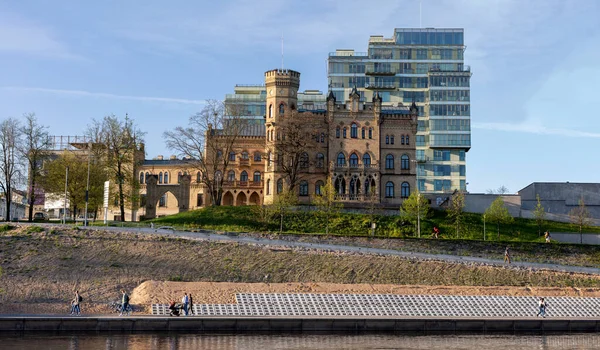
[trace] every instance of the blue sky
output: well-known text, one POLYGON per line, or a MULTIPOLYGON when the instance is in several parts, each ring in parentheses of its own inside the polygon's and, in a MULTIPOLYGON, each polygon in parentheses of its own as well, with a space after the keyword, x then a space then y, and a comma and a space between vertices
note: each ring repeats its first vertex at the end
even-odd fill
MULTIPOLYGON (((222 99, 237 84, 263 83, 263 72, 281 66, 281 34, 285 39, 284 67, 302 72, 301 89, 327 89, 326 62, 328 52, 344 47, 366 52, 369 35, 391 37, 395 27, 419 27, 419 0, 374 1, 302 1, 268 0, 194 1, 190 0, 156 1, 109 0, 98 2, 68 0, 60 1, 0 1, 0 118, 18 117, 33 111, 54 135, 81 135, 90 121, 111 114, 122 116, 128 113, 146 133, 147 158, 171 154, 164 144, 161 132, 186 123, 188 116, 200 110, 205 99, 222 99)), ((599 182, 600 114, 595 108, 600 78, 600 0, 422 0, 422 27, 459 27, 465 29, 465 63, 471 66, 472 149, 467 156, 467 179, 470 193, 506 185, 512 193, 535 181, 599 182)))

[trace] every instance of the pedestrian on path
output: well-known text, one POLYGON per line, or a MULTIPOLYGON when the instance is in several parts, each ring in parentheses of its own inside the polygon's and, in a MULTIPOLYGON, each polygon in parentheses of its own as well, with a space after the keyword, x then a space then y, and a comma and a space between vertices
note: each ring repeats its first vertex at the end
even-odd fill
POLYGON ((82 300, 82 298, 78 292, 78 290, 76 290, 75 293, 75 295, 71 302, 71 313, 69 314, 73 315, 80 316, 81 311, 80 308, 80 303, 82 300))
POLYGON ((550 243, 551 241, 551 237, 549 231, 546 231, 544 235, 545 239, 546 244, 547 243, 550 243))
POLYGON ((190 315, 194 316, 193 305, 193 298, 191 292, 189 295, 189 311, 190 315))
POLYGON ((511 263, 511 259, 510 255, 509 246, 507 246, 505 250, 504 258, 504 262, 509 264, 511 263))
POLYGON ((189 298, 187 293, 184 293, 184 295, 182 299, 183 309, 186 316, 188 316, 188 314, 189 298))
POLYGON ((546 317, 546 312, 547 304, 543 297, 541 297, 538 302, 539 310, 538 314, 535 316, 538 317, 540 316, 544 318, 546 317))
POLYGON ((121 290, 122 296, 121 305, 122 303, 121 311, 119 315, 120 316, 122 316, 125 311, 128 315, 129 313, 129 297, 125 290, 121 290))

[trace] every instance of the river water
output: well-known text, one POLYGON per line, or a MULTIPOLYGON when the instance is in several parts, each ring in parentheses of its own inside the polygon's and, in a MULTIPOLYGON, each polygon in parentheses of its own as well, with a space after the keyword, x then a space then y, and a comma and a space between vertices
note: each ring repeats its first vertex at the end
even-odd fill
POLYGON ((266 336, 248 335, 197 335, 193 334, 161 335, 144 334, 124 335, 69 335, 47 336, 30 334, 25 336, 15 337, 0 336, 0 350, 15 349, 67 349, 71 350, 84 349, 133 349, 137 350, 156 349, 182 350, 195 349, 228 350, 257 349, 261 350, 276 349, 286 350, 331 349, 364 349, 449 350, 509 350, 532 349, 549 350, 558 349, 562 350, 575 349, 581 350, 600 349, 600 334, 530 336, 499 336, 459 335, 437 336, 371 335, 270 335, 266 336))

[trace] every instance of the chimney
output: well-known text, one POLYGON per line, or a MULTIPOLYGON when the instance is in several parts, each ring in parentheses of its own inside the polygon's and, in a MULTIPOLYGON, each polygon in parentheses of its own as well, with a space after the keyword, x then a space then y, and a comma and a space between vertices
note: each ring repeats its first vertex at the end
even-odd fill
POLYGON ((156 159, 159 160, 163 160, 163 155, 158 155, 156 159))
POLYGON ((175 155, 171 155, 170 158, 170 160, 177 160, 177 156, 175 155))

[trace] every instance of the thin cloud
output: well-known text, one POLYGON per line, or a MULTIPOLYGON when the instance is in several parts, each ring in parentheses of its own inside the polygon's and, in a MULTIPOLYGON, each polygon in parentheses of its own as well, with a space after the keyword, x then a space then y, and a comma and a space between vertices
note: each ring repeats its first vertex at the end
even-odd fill
POLYGON ((198 100, 175 98, 156 97, 140 96, 120 95, 108 93, 92 92, 81 90, 71 90, 55 89, 32 87, 24 87, 6 86, 1 89, 13 91, 38 92, 69 96, 91 97, 98 98, 118 99, 125 100, 148 102, 159 102, 181 104, 188 104, 201 105, 205 104, 206 100, 198 100))
POLYGON ((71 52, 67 45, 57 39, 53 30, 30 21, 20 18, 16 15, 4 14, 0 16, 0 52, 11 53, 50 58, 54 58, 74 60, 86 60, 84 58, 71 52))
POLYGON ((477 129, 499 131, 529 133, 543 135, 555 135, 569 137, 599 138, 600 138, 600 133, 588 132, 576 130, 557 128, 549 128, 544 126, 527 123, 514 124, 512 123, 473 123, 471 128, 477 129))

